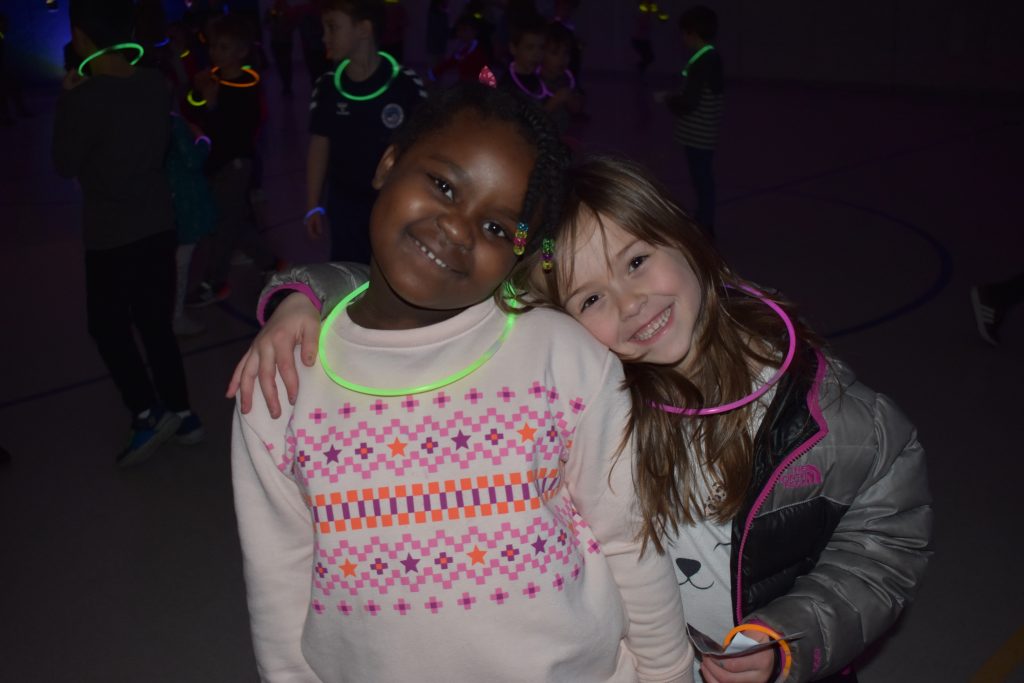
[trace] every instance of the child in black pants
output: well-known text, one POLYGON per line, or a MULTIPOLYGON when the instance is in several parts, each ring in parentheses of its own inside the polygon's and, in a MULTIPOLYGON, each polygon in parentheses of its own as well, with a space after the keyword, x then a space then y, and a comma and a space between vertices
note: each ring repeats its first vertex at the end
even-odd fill
POLYGON ((258 76, 243 65, 253 46, 248 21, 238 15, 229 14, 217 19, 212 25, 210 56, 213 67, 196 75, 189 102, 188 117, 197 123, 213 143, 205 166, 218 214, 216 226, 210 242, 211 252, 205 278, 188 303, 194 306, 206 305, 225 299, 230 293, 227 278, 234 250, 241 247, 263 271, 275 268, 276 258, 257 230, 249 197, 256 157, 256 138, 263 119, 263 101, 258 76))
POLYGON ((71 69, 65 78, 56 113, 52 154, 58 174, 77 179, 82 187, 88 329, 124 401, 134 417, 128 447, 117 456, 117 465, 132 465, 151 456, 160 444, 173 436, 188 444, 202 439, 202 427, 197 417, 190 412, 183 363, 172 328, 176 242, 170 193, 163 167, 169 132, 171 96, 159 71, 133 68, 121 51, 102 49, 131 39, 133 6, 131 0, 71 0, 72 49, 81 60, 96 54, 85 67, 87 78, 71 69), (133 336, 133 327, 138 331, 153 375, 152 383, 133 336))

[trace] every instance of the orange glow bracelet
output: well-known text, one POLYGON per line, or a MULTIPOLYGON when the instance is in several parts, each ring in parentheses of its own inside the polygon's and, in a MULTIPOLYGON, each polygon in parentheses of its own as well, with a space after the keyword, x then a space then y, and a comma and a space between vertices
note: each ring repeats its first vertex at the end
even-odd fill
POLYGON ((782 672, 779 681, 786 680, 792 665, 792 655, 790 646, 782 635, 770 628, 756 623, 743 623, 736 626, 728 632, 723 642, 723 647, 727 647, 738 633, 745 631, 755 631, 763 633, 767 635, 781 647, 784 657, 784 662, 782 672))

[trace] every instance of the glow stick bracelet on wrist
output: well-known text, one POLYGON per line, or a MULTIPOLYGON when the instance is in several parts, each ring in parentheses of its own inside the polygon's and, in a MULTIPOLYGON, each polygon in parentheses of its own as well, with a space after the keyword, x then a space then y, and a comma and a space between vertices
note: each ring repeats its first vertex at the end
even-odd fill
POLYGON ((326 215, 326 212, 324 208, 320 206, 317 206, 307 212, 304 217, 303 222, 306 223, 311 219, 313 215, 319 214, 322 215, 326 215))
POLYGON ((194 140, 194 144, 198 144, 202 141, 206 142, 208 146, 212 146, 212 142, 210 138, 205 135, 201 135, 194 140))
POLYGON ((791 649, 784 636, 769 627, 754 623, 743 623, 736 626, 728 632, 723 642, 723 647, 727 647, 738 633, 745 631, 756 631, 767 635, 778 644, 782 651, 784 658, 784 662, 782 671, 778 680, 782 681, 786 679, 792 666, 792 654, 791 649))
POLYGON ((203 99, 196 99, 195 95, 193 90, 189 90, 187 94, 186 99, 189 104, 194 107, 202 107, 207 104, 207 100, 203 99))
POLYGON ((85 77, 84 69, 88 63, 97 58, 112 52, 119 50, 132 49, 137 51, 137 55, 128 63, 133 66, 141 59, 145 52, 144 48, 137 43, 127 42, 113 45, 98 50, 87 57, 79 64, 77 71, 79 76, 85 77))
POLYGON ((758 299, 773 310, 782 320, 787 330, 789 338, 789 343, 786 357, 775 374, 758 389, 740 399, 722 405, 705 408, 684 408, 663 404, 657 404, 659 408, 666 412, 691 416, 713 415, 727 412, 744 406, 758 399, 780 380, 791 364, 795 355, 796 347, 796 333, 792 320, 779 305, 757 290, 745 285, 739 285, 737 288, 758 299))

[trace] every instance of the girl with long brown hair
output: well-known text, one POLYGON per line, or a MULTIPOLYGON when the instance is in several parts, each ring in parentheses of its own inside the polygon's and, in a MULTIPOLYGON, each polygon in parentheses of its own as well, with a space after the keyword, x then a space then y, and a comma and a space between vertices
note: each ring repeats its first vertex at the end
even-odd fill
MULTIPOLYGON (((847 366, 827 354, 819 337, 797 318, 791 305, 732 271, 686 214, 642 167, 619 159, 595 157, 570 172, 570 197, 563 222, 541 250, 525 258, 513 273, 511 285, 522 305, 563 309, 622 359, 633 405, 628 430, 639 454, 634 479, 644 519, 643 540, 672 557, 690 625, 718 640, 743 631, 755 641, 778 640, 777 646, 732 658, 705 656, 699 671, 708 683, 829 680, 856 681, 850 662, 892 625, 914 592, 930 555, 931 513, 923 452, 913 427, 890 399, 861 385, 847 366)), ((245 375, 250 392, 261 357, 272 378, 275 358, 288 358, 303 325, 315 330, 314 308, 300 296, 291 298, 307 311, 287 314, 266 329, 236 373, 233 390, 245 375)), ((301 277, 320 299, 332 286, 321 271, 307 270, 301 277)))

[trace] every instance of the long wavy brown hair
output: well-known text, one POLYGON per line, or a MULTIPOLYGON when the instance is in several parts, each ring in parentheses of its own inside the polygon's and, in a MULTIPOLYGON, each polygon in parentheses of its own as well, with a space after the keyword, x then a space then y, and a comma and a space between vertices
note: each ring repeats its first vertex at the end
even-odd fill
MULTIPOLYGON (((638 456, 634 478, 644 522, 642 536, 645 547, 649 541, 661 553, 664 535, 699 519, 729 522, 742 507, 751 480, 756 425, 752 424, 752 404, 718 415, 684 417, 658 409, 659 403, 697 409, 741 399, 757 387, 764 367, 778 367, 788 347, 788 332, 778 315, 756 298, 742 293, 743 285, 765 292, 763 287, 745 281, 732 271, 705 235, 651 174, 633 162, 611 157, 593 157, 571 170, 565 217, 555 235, 555 267, 549 272, 542 271, 540 252, 525 258, 511 276, 524 305, 562 308, 574 276, 571 255, 575 254, 583 224, 596 215, 599 230, 606 232, 604 220, 611 219, 634 237, 659 247, 680 250, 700 282, 701 304, 685 375, 675 367, 623 360, 625 371, 624 387, 631 394, 632 406, 623 443, 632 438, 638 456), (710 503, 701 508, 701 490, 710 492, 710 503)), ((791 305, 768 293, 792 318, 802 348, 821 346, 821 340, 799 321, 791 305)), ((808 372, 799 352, 787 373, 808 372)))

